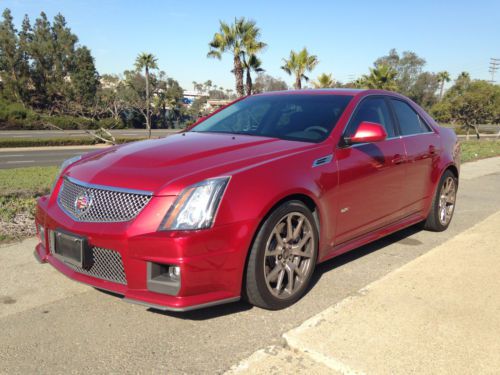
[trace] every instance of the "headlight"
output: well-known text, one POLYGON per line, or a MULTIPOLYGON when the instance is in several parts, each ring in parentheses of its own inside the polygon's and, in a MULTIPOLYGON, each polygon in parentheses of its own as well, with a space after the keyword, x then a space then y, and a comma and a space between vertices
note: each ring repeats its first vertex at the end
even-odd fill
POLYGON ((62 172, 69 166, 74 163, 78 161, 82 158, 82 155, 79 155, 75 156, 65 160, 61 165, 60 169, 56 178, 53 184, 51 191, 52 194, 52 192, 59 179, 62 172))
POLYGON ((160 226, 159 230, 188 230, 205 229, 211 227, 221 200, 222 196, 229 181, 230 177, 223 177, 206 180, 185 189, 178 197, 167 213, 160 226))

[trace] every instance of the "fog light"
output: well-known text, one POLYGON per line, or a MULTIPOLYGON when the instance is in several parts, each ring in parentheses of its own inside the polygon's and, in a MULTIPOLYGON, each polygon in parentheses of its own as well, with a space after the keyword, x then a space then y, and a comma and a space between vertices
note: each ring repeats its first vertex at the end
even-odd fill
POLYGON ((169 270, 168 270, 170 278, 173 280, 179 280, 180 278, 180 267, 178 266, 169 266, 169 270))
POLYGON ((179 266, 175 265, 161 264, 152 262, 148 262, 147 267, 147 286, 148 290, 158 293, 173 295, 177 295, 180 289, 181 283, 181 276, 180 278, 181 271, 179 266))

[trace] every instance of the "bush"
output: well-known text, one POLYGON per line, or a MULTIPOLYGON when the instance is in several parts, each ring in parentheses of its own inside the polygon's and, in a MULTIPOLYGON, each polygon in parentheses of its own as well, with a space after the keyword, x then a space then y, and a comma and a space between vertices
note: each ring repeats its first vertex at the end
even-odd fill
MULTIPOLYGON (((84 137, 64 138, 25 138, 27 139, 19 138, 0 138, 0 148, 30 147, 55 146, 89 145, 94 145, 102 142, 97 139, 89 137, 88 138, 84 137)), ((145 138, 116 138, 116 144, 132 142, 142 140, 145 138)))
POLYGON ((21 122, 27 118, 35 116, 35 112, 25 108, 21 103, 10 103, 0 100, 0 122, 8 122, 6 121, 17 123, 21 122))
POLYGON ((94 121, 89 119, 64 115, 58 115, 56 116, 42 116, 41 120, 42 120, 44 124, 48 124, 53 125, 64 130, 87 129, 94 129, 97 127, 97 123, 94 121))

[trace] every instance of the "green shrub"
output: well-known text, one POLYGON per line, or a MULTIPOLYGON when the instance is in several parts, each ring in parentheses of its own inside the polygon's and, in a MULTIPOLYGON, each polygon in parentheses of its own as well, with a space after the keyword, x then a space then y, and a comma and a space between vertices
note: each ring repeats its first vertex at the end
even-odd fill
POLYGON ((53 125, 64 130, 85 129, 92 129, 96 128, 96 124, 93 120, 84 118, 63 115, 49 116, 45 115, 40 119, 45 123, 43 124, 48 124, 53 125))
MULTIPOLYGON (((30 147, 57 146, 87 145, 93 145, 101 143, 98 139, 92 138, 89 136, 88 138, 84 137, 64 138, 0 138, 0 148, 30 147)), ((116 138, 116 143, 126 143, 142 140, 145 138, 131 138, 123 137, 121 138, 116 138)))
POLYGON ((7 106, 8 115, 7 119, 10 120, 21 120, 26 119, 28 111, 27 111, 22 104, 18 103, 13 103, 7 106))

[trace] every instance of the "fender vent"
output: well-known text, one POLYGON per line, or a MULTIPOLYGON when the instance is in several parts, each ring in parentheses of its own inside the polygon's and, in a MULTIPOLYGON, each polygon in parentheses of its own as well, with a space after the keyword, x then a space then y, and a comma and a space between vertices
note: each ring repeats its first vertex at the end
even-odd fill
POLYGON ((328 155, 317 159, 314 161, 312 166, 313 168, 316 167, 329 163, 333 160, 333 155, 328 155))

